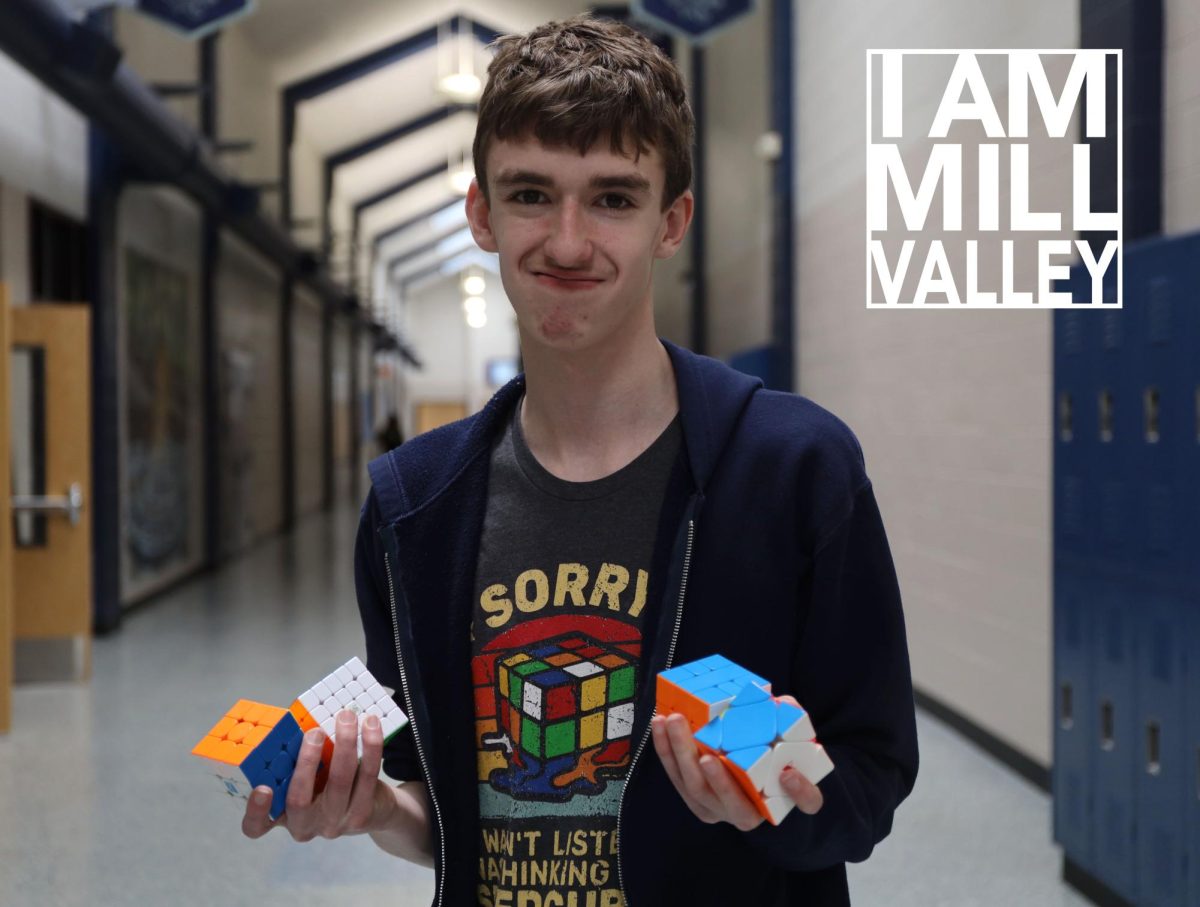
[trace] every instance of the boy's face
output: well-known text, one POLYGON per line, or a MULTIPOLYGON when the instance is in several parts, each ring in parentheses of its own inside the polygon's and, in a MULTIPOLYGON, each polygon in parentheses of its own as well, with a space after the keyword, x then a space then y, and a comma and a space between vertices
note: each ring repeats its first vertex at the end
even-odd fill
POLYGON ((599 143, 582 156, 574 149, 545 146, 533 138, 492 142, 487 159, 490 204, 475 183, 467 196, 467 215, 476 241, 485 251, 498 252, 503 285, 517 315, 523 342, 543 344, 561 350, 578 350, 630 338, 639 329, 652 328, 652 267, 655 259, 671 258, 681 244, 691 218, 693 203, 690 191, 662 210, 665 173, 662 159, 654 148, 636 158, 612 152, 607 142, 599 143))

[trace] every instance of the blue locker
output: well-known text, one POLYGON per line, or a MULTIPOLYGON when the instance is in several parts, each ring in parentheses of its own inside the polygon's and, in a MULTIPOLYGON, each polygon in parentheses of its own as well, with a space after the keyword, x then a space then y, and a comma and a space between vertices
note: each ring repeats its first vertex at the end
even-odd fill
POLYGON ((1052 780, 1054 840, 1062 846, 1066 856, 1082 867, 1090 867, 1094 864, 1092 767, 1091 762, 1096 738, 1096 729, 1092 675, 1092 637, 1094 597, 1089 569, 1082 559, 1074 561, 1060 554, 1054 570, 1054 701, 1052 706, 1053 744, 1052 780))
POLYGON ((1179 621, 1183 615, 1179 596, 1138 580, 1138 599, 1134 602, 1138 625, 1136 660, 1139 668, 1137 686, 1136 804, 1138 904, 1142 907, 1172 907, 1186 903, 1186 875, 1188 842, 1185 826, 1185 803, 1182 794, 1194 768, 1186 758, 1185 709, 1183 684, 1187 638, 1179 621))
POLYGON ((1094 860, 1090 867, 1092 874, 1126 899, 1137 901, 1137 862, 1135 850, 1136 784, 1140 743, 1136 718, 1137 666, 1135 659, 1137 621, 1135 584, 1126 576, 1098 569, 1094 589, 1093 682, 1096 731, 1093 741, 1091 786, 1094 793, 1094 860))
MULTIPOLYGON (((1182 276, 1177 306, 1180 341, 1177 351, 1180 384, 1179 403, 1182 426, 1178 447, 1178 471, 1181 478, 1181 506, 1180 549, 1183 553, 1182 568, 1182 586, 1200 596, 1200 307, 1197 303, 1196 290, 1200 285, 1200 233, 1182 238, 1179 257, 1182 263, 1182 276)), ((1200 683, 1200 673, 1193 680, 1200 683)))
POLYGON ((1184 780, 1180 796, 1185 808, 1185 833, 1188 843, 1188 876, 1189 894, 1185 904, 1200 904, 1200 599, 1190 594, 1182 600, 1185 612, 1187 671, 1184 696, 1186 719, 1185 725, 1184 780))
POLYGON ((1153 582, 1177 583, 1190 556, 1181 544, 1185 503, 1182 486, 1189 478, 1180 468, 1181 441, 1189 432, 1189 401, 1183 385, 1183 359, 1188 350, 1180 319, 1192 288, 1186 281, 1185 243, 1160 240, 1140 245, 1127 269, 1126 285, 1133 291, 1128 320, 1132 341, 1125 385, 1138 417, 1128 449, 1130 456, 1126 466, 1134 494, 1134 513, 1126 537, 1133 568, 1153 582))

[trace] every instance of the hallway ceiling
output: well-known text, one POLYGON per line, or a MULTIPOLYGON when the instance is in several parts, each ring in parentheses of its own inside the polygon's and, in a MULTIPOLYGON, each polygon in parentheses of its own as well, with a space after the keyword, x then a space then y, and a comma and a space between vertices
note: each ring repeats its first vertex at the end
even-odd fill
POLYGON ((386 236, 383 246, 419 242, 415 237, 428 229, 419 215, 457 202, 446 172, 429 178, 435 167, 462 160, 474 134, 474 114, 468 111, 437 118, 438 112, 457 101, 437 91, 438 78, 465 62, 482 79, 491 58, 484 35, 465 32, 462 47, 470 55, 465 60, 450 33, 449 22, 461 15, 489 33, 524 29, 537 22, 573 14, 588 8, 575 0, 498 0, 485 4, 468 0, 465 9, 429 0, 307 0, 258 0, 256 11, 237 25, 268 62, 280 91, 305 84, 305 98, 296 105, 292 156, 292 213, 296 240, 317 250, 324 246, 323 230, 329 230, 331 268, 338 277, 354 282, 362 299, 379 299, 384 288, 371 285, 375 268, 376 237, 386 236), (436 27, 440 40, 412 48, 403 43, 436 27), (354 67, 347 81, 333 77, 340 67, 354 67), (370 66, 371 55, 388 48, 382 61, 370 66))

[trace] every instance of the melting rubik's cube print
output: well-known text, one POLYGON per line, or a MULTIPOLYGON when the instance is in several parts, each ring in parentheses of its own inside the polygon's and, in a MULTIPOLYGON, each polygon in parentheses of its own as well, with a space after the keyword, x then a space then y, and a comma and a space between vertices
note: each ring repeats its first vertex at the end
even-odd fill
MULTIPOLYGON (((274 793, 269 813, 273 820, 282 813, 304 733, 318 725, 326 734, 315 783, 316 791, 323 789, 333 751, 334 722, 338 711, 345 707, 360 715, 375 715, 379 717, 386 741, 408 722, 407 718, 358 658, 353 658, 294 700, 290 710, 240 699, 193 749, 191 753, 206 759, 228 795, 246 799, 255 786, 268 785, 274 793)), ((357 750, 361 756, 361 729, 357 750)))
POLYGON ((793 767, 815 785, 834 768, 816 736, 811 720, 806 710, 771 696, 770 683, 720 656, 712 656, 661 672, 656 687, 657 707, 660 714, 682 713, 687 719, 701 750, 720 758, 757 809, 771 824, 778 824, 795 805, 780 785, 780 776, 785 767, 793 767))
POLYGON ((551 759, 631 736, 632 731, 637 670, 628 655, 580 634, 565 639, 527 649, 500 659, 496 673, 500 724, 515 749, 541 760, 551 759))

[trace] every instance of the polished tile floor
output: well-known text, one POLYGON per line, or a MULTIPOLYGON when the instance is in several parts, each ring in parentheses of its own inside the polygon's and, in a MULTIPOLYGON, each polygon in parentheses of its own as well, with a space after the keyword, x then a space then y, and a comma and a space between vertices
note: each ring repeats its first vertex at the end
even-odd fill
MULTIPOLYGON (((252 905, 256 907, 357 904, 429 905, 433 874, 378 852, 366 838, 295 844, 280 830, 254 842, 241 837, 236 802, 221 795, 188 750, 229 703, 242 696, 285 706, 316 678, 363 649, 352 589, 351 551, 356 510, 306 519, 291 536, 268 541, 220 571, 193 581, 128 616, 121 631, 94 643, 94 676, 90 685, 38 684, 16 689, 13 732, 0 740, 0 904, 9 907, 252 905)), ((1058 881, 1059 853, 1050 840, 1050 800, 931 717, 919 716, 923 768, 915 792, 898 813, 893 833, 866 863, 850 869, 854 904, 896 907, 1070 907, 1087 903, 1058 881)))

